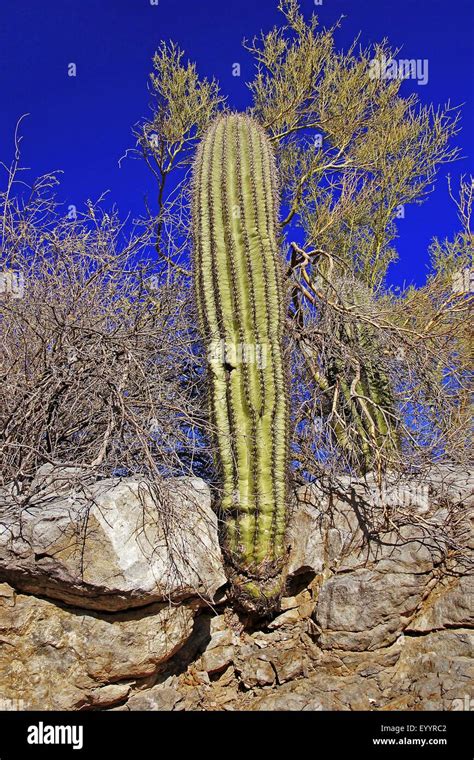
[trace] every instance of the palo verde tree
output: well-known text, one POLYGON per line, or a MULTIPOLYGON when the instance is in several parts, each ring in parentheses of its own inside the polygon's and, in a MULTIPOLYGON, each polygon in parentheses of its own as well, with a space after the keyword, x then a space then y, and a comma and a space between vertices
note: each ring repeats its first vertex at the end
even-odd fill
MULTIPOLYGON (((387 268, 396 261, 397 220, 409 205, 423 202, 432 188, 438 168, 459 155, 450 143, 458 128, 458 111, 419 105, 416 96, 402 97, 402 80, 374 77, 373 61, 395 56, 387 41, 367 50, 355 44, 342 53, 336 49, 335 38, 339 24, 321 31, 316 16, 306 22, 296 0, 280 0, 284 25, 243 44, 256 61, 256 76, 249 86, 251 98, 249 113, 266 132, 276 158, 281 192, 279 242, 288 252, 287 282, 290 299, 288 328, 294 348, 294 458, 303 477, 333 468, 358 473, 404 468, 433 458, 450 446, 431 431, 433 446, 427 446, 425 426, 412 424, 421 407, 428 407, 430 394, 442 408, 439 417, 454 420, 457 398, 451 390, 464 382, 458 378, 447 387, 443 373, 455 371, 459 346, 448 345, 431 332, 435 324, 427 322, 427 332, 417 332, 403 324, 415 302, 412 291, 395 295, 386 289, 387 268), (445 370, 427 370, 436 354, 445 370), (426 367, 424 377, 418 377, 415 365, 426 367)), ((185 263, 190 250, 189 175, 168 193, 164 187, 175 167, 182 169, 191 164, 195 147, 210 121, 227 107, 215 81, 200 80, 193 64, 183 62, 183 52, 174 46, 162 46, 154 58, 152 115, 136 130, 139 148, 158 179, 158 206, 150 214, 157 231, 157 246, 162 257, 172 258, 181 273, 190 274, 185 263)), ((469 299, 456 297, 456 334, 464 331, 469 299)), ((430 278, 429 291, 442 286, 441 277, 430 278)), ((469 232, 465 234, 466 246, 473 245, 469 232)), ((445 308, 449 310, 454 302, 444 299, 445 308)))
MULTIPOLYGON (((438 167, 458 155, 448 142, 457 129, 457 114, 418 105, 416 96, 401 97, 401 80, 374 77, 373 61, 395 57, 386 41, 370 50, 354 46, 340 54, 334 47, 334 29, 319 31, 315 16, 307 23, 294 0, 279 2, 287 24, 246 44, 257 62, 257 74, 250 86, 253 99, 252 113, 267 130, 277 154, 286 211, 281 228, 290 248, 289 279, 292 295, 293 335, 305 362, 309 383, 319 400, 319 417, 325 427, 330 451, 337 451, 340 462, 357 472, 396 466, 403 452, 404 435, 391 380, 394 370, 383 356, 387 338, 374 311, 388 311, 384 285, 388 267, 396 258, 396 221, 408 204, 421 202, 430 190, 438 167)), ((390 343, 399 341, 395 325, 384 319, 384 331, 392 329, 390 343)), ((403 354, 400 343, 393 356, 403 354)))

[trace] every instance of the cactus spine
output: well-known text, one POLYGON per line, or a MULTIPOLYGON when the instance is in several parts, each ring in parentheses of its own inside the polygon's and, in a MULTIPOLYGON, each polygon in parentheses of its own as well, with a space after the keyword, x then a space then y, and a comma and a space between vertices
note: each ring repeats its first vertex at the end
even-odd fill
POLYGON ((284 580, 285 533, 287 518, 288 405, 282 346, 284 315, 277 237, 277 202, 276 175, 273 156, 268 138, 256 122, 244 115, 230 115, 219 118, 213 123, 198 150, 194 171, 193 222, 195 286, 202 332, 208 353, 212 417, 216 431, 222 481, 223 544, 236 599, 248 609, 261 610, 274 606, 281 592, 284 580))

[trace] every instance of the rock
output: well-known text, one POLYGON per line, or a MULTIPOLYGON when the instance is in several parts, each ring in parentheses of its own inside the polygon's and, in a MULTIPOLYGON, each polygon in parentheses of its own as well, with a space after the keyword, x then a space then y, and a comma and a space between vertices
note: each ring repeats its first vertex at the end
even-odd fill
POLYGON ((474 610, 473 606, 474 592, 474 577, 470 576, 443 578, 430 595, 424 602, 422 607, 413 620, 407 625, 406 632, 421 632, 432 631, 455 626, 462 627, 474 627, 474 610))
MULTIPOLYGON (((469 575, 470 549, 473 545, 472 514, 466 507, 470 476, 457 485, 450 471, 430 481, 428 505, 425 488, 417 491, 416 482, 389 480, 389 523, 376 497, 376 479, 370 473, 364 481, 342 480, 331 494, 318 485, 302 489, 293 521, 288 597, 283 597, 280 614, 269 624, 246 632, 245 623, 229 605, 203 607, 198 589, 216 588, 220 560, 197 579, 183 557, 189 540, 173 522, 189 502, 190 479, 167 482, 175 491, 163 501, 172 510, 153 520, 149 516, 153 511, 145 488, 145 534, 131 532, 132 519, 143 513, 138 480, 89 482, 81 473, 64 471, 64 489, 45 471, 24 516, 23 538, 15 528, 19 515, 13 493, 7 506, 1 507, 0 561, 21 568, 19 585, 29 577, 38 594, 55 589, 85 603, 77 607, 16 592, 9 583, 0 583, 0 706, 5 709, 197 710, 466 710, 474 703, 472 683, 472 605, 473 577, 469 575), (78 575, 77 544, 81 496, 74 496, 66 510, 70 479, 87 489, 91 517, 82 524, 87 560, 78 575), (163 575, 151 581, 138 548, 156 570, 167 572, 176 559, 177 572, 166 578, 180 604, 153 600, 164 587, 163 575), (115 611, 83 609, 91 603, 93 588, 100 603, 110 605, 115 611), (168 551, 163 544, 164 524, 172 540, 168 551), (152 599, 146 606, 117 611, 115 606, 142 604, 152 599), (55 551, 42 554, 45 536, 55 551), (95 489, 101 513, 95 511, 91 495, 95 489), (131 502, 119 491, 126 482, 131 502), (112 489, 114 502, 111 507, 105 495, 112 489), (132 549, 122 546, 130 533, 132 549), (100 519, 106 516, 111 525, 106 529, 100 519), (101 557, 98 539, 105 543, 101 557), (65 578, 72 578, 69 593, 65 578)), ((191 558, 205 563, 199 544, 197 532, 192 535, 191 558)), ((205 487, 197 500, 204 510, 194 524, 198 530, 209 503, 205 487)), ((214 547, 214 522, 203 540, 214 547)), ((187 530, 189 515, 181 521, 187 530)))
POLYGON ((260 649, 265 649, 268 645, 268 643, 267 636, 263 636, 263 634, 259 631, 252 634, 252 640, 255 645, 260 649))
MULTIPOLYGON (((431 512, 424 528, 417 520, 390 530, 384 525, 383 510, 383 500, 379 503, 375 484, 368 482, 342 480, 339 490, 327 490, 316 483, 299 489, 297 505, 293 513, 289 531, 290 539, 289 574, 293 576, 309 571, 324 575, 365 567, 377 567, 385 571, 426 573, 443 559, 448 549, 449 542, 444 530, 447 512, 434 503, 430 505, 431 512)), ((428 486, 412 485, 403 482, 384 487, 389 494, 397 494, 404 508, 410 507, 407 493, 415 498, 421 491, 427 498, 428 486)))
POLYGON ((277 692, 272 691, 266 695, 261 697, 255 701, 250 709, 254 711, 317 711, 323 709, 320 702, 318 700, 310 698, 309 695, 293 693, 289 690, 284 692, 279 691, 277 692))
POLYGON ((298 602, 295 596, 291 597, 286 597, 282 598, 280 607, 282 611, 286 611, 296 609, 298 606, 298 602))
POLYGON ((3 607, 10 606, 15 606, 15 592, 13 588, 9 584, 5 583, 0 583, 0 603, 3 607))
POLYGON ((276 618, 269 623, 268 627, 270 630, 274 630, 278 628, 291 625, 300 621, 300 617, 298 609, 290 609, 277 616, 276 618))
POLYGON ((176 606, 153 604, 142 610, 111 614, 65 608, 56 603, 11 591, 10 597, 6 595, 5 584, 2 584, 3 594, 0 599, 0 693, 6 698, 23 699, 27 710, 70 710, 90 705, 104 687, 119 681, 140 679, 152 674, 180 648, 192 633, 195 611, 190 603, 176 606))
MULTIPOLYGON (((330 489, 318 484, 303 487, 298 493, 298 503, 291 522, 290 572, 293 578, 310 571, 316 574, 314 583, 319 585, 313 618, 319 630, 318 644, 324 648, 351 651, 373 650, 394 642, 408 626, 408 630, 429 630, 443 627, 446 618, 446 625, 470 625, 468 580, 459 585, 455 577, 449 584, 449 593, 431 596, 438 583, 438 569, 448 560, 453 544, 462 549, 452 576, 465 577, 472 536, 468 509, 456 513, 458 499, 468 499, 474 476, 464 473, 460 486, 452 474, 440 476, 433 471, 422 480, 397 478, 389 475, 381 490, 371 473, 363 480, 340 479, 340 483, 330 489), (391 524, 387 527, 383 505, 391 509, 391 524), (419 519, 420 509, 424 519, 419 519)), ((311 613, 312 602, 297 607, 301 619, 311 613)), ((295 601, 283 602, 289 608, 282 615, 292 614, 296 608, 295 601)), ((284 617, 280 616, 272 625, 277 626, 284 617)))
POLYGON ((343 657, 343 663, 332 655, 323 652, 313 672, 300 679, 286 682, 270 690, 265 694, 245 703, 245 709, 254 710, 420 710, 429 708, 437 711, 465 709, 465 704, 470 705, 474 691, 471 672, 472 668, 473 636, 471 632, 461 629, 457 631, 442 631, 424 636, 404 637, 388 648, 373 652, 357 652, 343 657))
POLYGON ((175 688, 156 686, 144 692, 137 692, 128 700, 127 705, 128 709, 132 711, 172 711, 177 703, 181 701, 182 697, 175 688))
POLYGON ((235 682, 235 671, 233 666, 229 665, 218 677, 218 685, 220 688, 228 686, 235 682))
POLYGON ((215 646, 215 647, 205 651, 201 657, 202 667, 207 673, 215 673, 224 669, 232 662, 234 654, 234 648, 231 646, 215 646))
POLYGON ((410 709, 427 709, 442 710, 450 710, 457 709, 456 701, 466 695, 470 698, 474 697, 474 688, 472 663, 474 652, 474 633, 466 629, 460 629, 453 631, 439 631, 420 636, 404 636, 401 653, 390 681, 390 696, 394 701, 406 689, 409 694, 410 709))
POLYGON ((90 692, 88 696, 89 704, 95 708, 99 708, 104 709, 109 708, 126 699, 130 691, 130 684, 110 684, 90 692))
POLYGON ((321 588, 314 616, 315 621, 321 632, 317 642, 326 649, 372 650, 382 646, 386 646, 395 640, 416 610, 424 595, 426 578, 412 574, 398 574, 377 572, 372 570, 355 570, 354 572, 334 575, 321 588))
POLYGON ((311 594, 309 590, 305 590, 295 597, 286 597, 281 600, 281 608, 282 612, 285 611, 297 609, 300 617, 303 618, 308 617, 312 614, 314 607, 314 603, 311 594))
POLYGON ((275 671, 267 656, 263 653, 256 653, 245 659, 240 667, 240 678, 245 687, 249 689, 256 686, 263 686, 272 685, 275 681, 275 671))
POLYGON ((432 572, 434 565, 439 564, 447 549, 447 544, 441 539, 435 539, 425 535, 423 530, 413 525, 402 525, 395 531, 379 532, 376 539, 365 543, 365 547, 361 539, 359 546, 352 546, 351 551, 347 552, 345 545, 335 569, 340 573, 367 566, 376 568, 378 572, 391 573, 414 573, 419 574, 432 572))
POLYGON ((305 665, 305 661, 300 651, 296 650, 284 650, 279 652, 277 656, 272 656, 272 663, 276 671, 278 682, 281 684, 285 682, 290 681, 300 676, 304 673, 305 665))
POLYGON ((231 646, 234 641, 234 636, 232 631, 228 629, 218 631, 211 635, 211 639, 207 647, 207 651, 208 651, 217 647, 231 646))
POLYGON ((41 503, 47 500, 55 499, 60 495, 65 495, 71 498, 71 502, 82 494, 85 486, 93 485, 97 481, 97 476, 90 470, 85 468, 70 466, 56 466, 49 464, 45 464, 39 468, 34 477, 29 489, 29 498, 35 503, 41 503))
POLYGON ((211 508, 209 487, 199 478, 170 478, 159 488, 133 478, 104 480, 67 488, 67 468, 59 468, 59 482, 51 468, 34 480, 29 508, 22 510, 20 531, 20 513, 11 509, 0 511, 0 571, 5 579, 20 590, 56 599, 85 608, 110 611, 142 606, 165 600, 180 600, 196 596, 213 600, 218 589, 226 583, 217 533, 217 519, 211 508))
POLYGON ((196 684, 201 685, 210 685, 211 681, 208 672, 204 670, 197 670, 193 673, 194 679, 196 684))
POLYGON ((315 573, 322 573, 324 569, 324 534, 323 529, 325 501, 322 494, 304 486, 298 493, 298 502, 295 510, 292 515, 288 532, 290 549, 288 564, 288 572, 289 576, 301 574, 309 570, 315 573))
POLYGON ((211 618, 209 625, 211 637, 216 633, 229 630, 228 625, 227 618, 223 615, 218 615, 211 618))
POLYGON ((451 503, 458 503, 465 508, 470 508, 474 506, 474 471, 466 467, 442 465, 438 465, 431 470, 426 478, 430 490, 437 498, 442 497, 448 498, 451 503))

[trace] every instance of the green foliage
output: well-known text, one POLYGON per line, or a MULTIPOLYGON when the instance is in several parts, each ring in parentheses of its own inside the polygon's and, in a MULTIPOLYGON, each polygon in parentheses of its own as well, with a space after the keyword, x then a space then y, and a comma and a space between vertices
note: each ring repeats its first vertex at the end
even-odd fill
POLYGON ((287 22, 245 45, 257 62, 257 73, 250 87, 253 99, 252 113, 270 134, 276 153, 282 185, 282 201, 287 210, 281 229, 287 240, 296 235, 305 241, 296 256, 292 255, 289 271, 296 339, 319 391, 324 394, 325 420, 350 469, 360 472, 394 466, 400 451, 399 422, 386 359, 380 351, 375 316, 389 265, 396 260, 397 217, 403 216, 409 203, 420 203, 431 190, 438 166, 457 157, 458 150, 450 148, 449 139, 457 130, 457 115, 446 108, 420 107, 414 95, 404 98, 400 92, 402 81, 372 77, 371 61, 396 57, 386 41, 372 48, 363 49, 354 42, 345 52, 337 52, 334 39, 339 23, 331 29, 320 30, 315 16, 306 22, 296 0, 280 0, 279 7, 287 22), (332 350, 328 350, 328 339, 307 340, 313 322, 323 325, 322 312, 331 320, 332 350))
POLYGON ((195 63, 183 61, 184 52, 173 43, 162 43, 153 60, 154 70, 150 76, 153 99, 152 106, 152 118, 142 124, 142 139, 147 143, 146 148, 150 150, 159 169, 165 173, 189 162, 192 149, 200 138, 224 101, 220 94, 218 85, 214 80, 200 79, 197 73, 195 63))
POLYGON ((461 177, 458 199, 454 196, 450 177, 448 177, 448 183, 450 195, 457 208, 461 228, 452 241, 447 240, 441 241, 435 238, 430 248, 431 260, 434 273, 443 278, 452 286, 452 279, 464 271, 473 269, 474 237, 471 229, 472 204, 474 196, 474 177, 467 178, 461 177))
POLYGON ((401 97, 401 79, 381 79, 371 76, 371 61, 396 57, 386 41, 372 48, 361 48, 356 41, 344 52, 335 49, 335 36, 339 23, 331 29, 319 30, 316 16, 307 23, 300 12, 297 0, 281 0, 279 5, 287 24, 255 39, 247 47, 256 60, 257 74, 249 86, 253 100, 252 113, 270 134, 278 160, 283 202, 290 209, 282 224, 299 227, 305 235, 305 248, 318 247, 337 254, 343 262, 374 290, 381 284, 390 263, 397 258, 392 242, 396 235, 396 220, 402 206, 421 201, 431 189, 438 166, 457 157, 459 151, 450 147, 449 140, 458 128, 458 113, 447 108, 420 107, 415 95, 401 97))
POLYGON ((190 166, 198 142, 215 116, 224 105, 225 99, 220 93, 217 81, 199 77, 194 63, 183 60, 184 52, 173 42, 167 44, 163 42, 153 57, 153 71, 150 76, 152 99, 150 116, 138 124, 134 131, 137 143, 136 151, 143 158, 156 179, 157 186, 156 201, 151 205, 146 201, 150 221, 155 237, 155 245, 159 259, 168 264, 173 263, 175 269, 182 274, 188 272, 176 263, 181 254, 187 250, 189 225, 185 209, 186 183, 180 188, 181 192, 176 193, 176 188, 170 188, 169 176, 190 166))
MULTIPOLYGON (((249 115, 263 127, 274 150, 280 187, 282 215, 278 242, 289 246, 287 281, 291 302, 288 327, 293 342, 295 363, 306 367, 292 389, 297 403, 295 432, 306 426, 312 447, 295 453, 301 458, 301 472, 317 475, 322 450, 324 465, 356 472, 418 466, 421 459, 466 451, 459 408, 466 408, 465 370, 468 341, 465 325, 469 301, 451 281, 472 265, 472 235, 467 224, 453 241, 434 241, 431 251, 434 270, 424 287, 396 293, 386 291, 386 274, 397 258, 396 241, 399 222, 430 195, 440 167, 460 156, 452 141, 459 128, 458 109, 420 105, 416 95, 405 96, 403 80, 373 77, 373 61, 398 57, 387 41, 364 49, 358 41, 339 51, 336 40, 341 21, 325 30, 314 16, 307 21, 297 0, 279 0, 284 23, 243 44, 256 62, 256 73, 249 85, 251 100, 249 115)), ((183 66, 181 51, 172 46, 162 46, 154 58, 154 115, 142 133, 156 132, 160 149, 146 155, 158 181, 157 237, 160 256, 176 263, 180 251, 187 252, 186 215, 180 206, 175 217, 181 226, 172 225, 164 210, 164 181, 170 171, 189 164, 195 143, 215 114, 226 108, 216 83, 199 79, 193 66, 183 66), (173 156, 173 163, 165 163, 166 156, 173 156)), ((184 198, 188 184, 185 178, 182 186, 184 198)), ((302 442, 296 433, 296 449, 302 442)))

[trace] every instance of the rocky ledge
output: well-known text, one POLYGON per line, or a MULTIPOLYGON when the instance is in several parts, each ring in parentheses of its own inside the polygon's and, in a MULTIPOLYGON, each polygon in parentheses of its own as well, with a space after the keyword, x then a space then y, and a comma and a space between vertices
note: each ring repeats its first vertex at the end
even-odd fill
POLYGON ((291 524, 288 587, 278 616, 253 628, 233 611, 226 600, 226 581, 208 485, 196 478, 172 479, 159 488, 134 478, 89 482, 85 471, 46 467, 39 472, 27 495, 17 499, 12 486, 0 493, 0 705, 3 709, 226 710, 329 710, 466 709, 473 704, 472 515, 474 476, 459 470, 439 470, 420 480, 393 482, 381 492, 372 479, 306 486, 297 490, 291 524))

